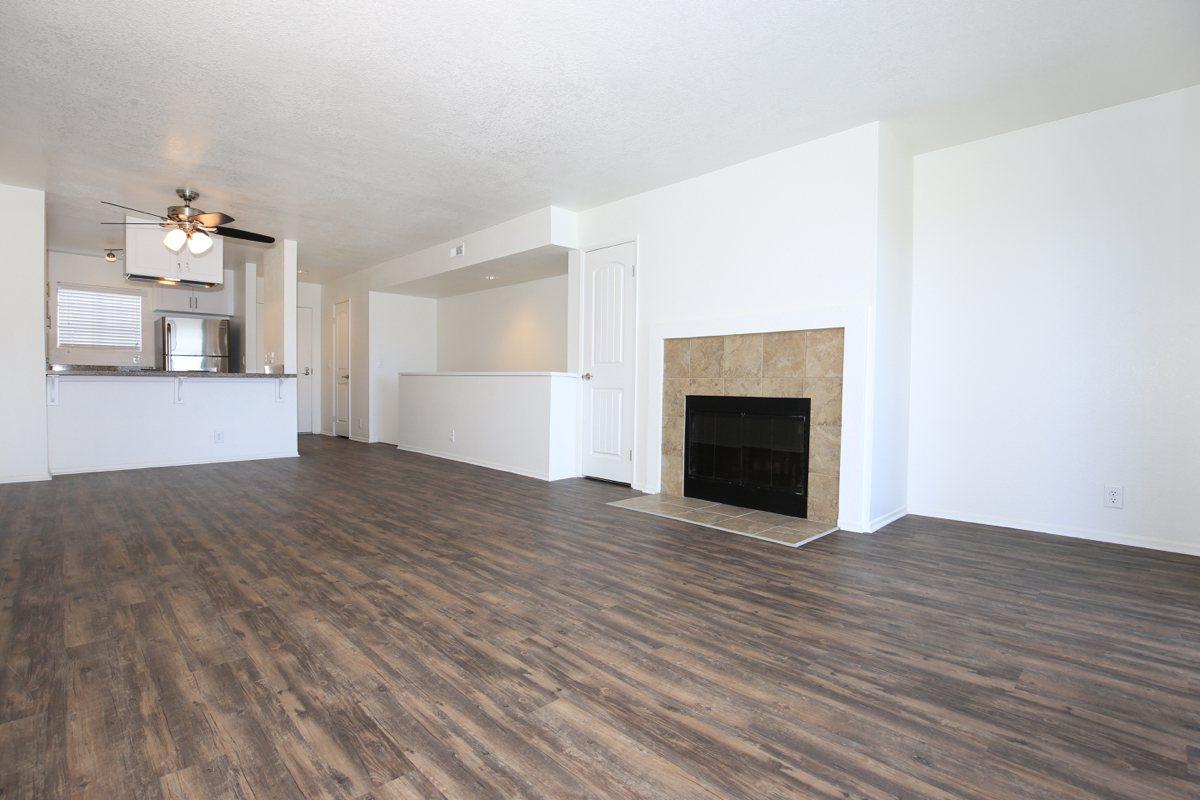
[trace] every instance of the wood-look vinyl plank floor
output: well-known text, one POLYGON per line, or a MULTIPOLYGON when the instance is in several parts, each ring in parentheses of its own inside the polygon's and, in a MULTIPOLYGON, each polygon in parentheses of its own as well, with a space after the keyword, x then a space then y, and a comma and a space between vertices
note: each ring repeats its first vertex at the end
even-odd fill
POLYGON ((578 480, 548 483, 372 445, 306 435, 294 459, 83 475, 0 488, 0 798, 300 799, 305 798, 911 798, 1177 800, 1200 798, 1200 559, 928 518, 907 517, 875 535, 832 534, 798 550, 607 505, 635 494, 614 485, 578 480))

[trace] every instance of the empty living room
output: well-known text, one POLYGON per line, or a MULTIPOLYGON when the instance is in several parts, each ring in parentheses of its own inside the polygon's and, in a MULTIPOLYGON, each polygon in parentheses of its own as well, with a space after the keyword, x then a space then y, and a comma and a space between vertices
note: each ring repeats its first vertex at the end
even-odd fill
POLYGON ((668 0, 229 3, 45 0, 0 8, 0 727, 0 800, 652 800, 1195 800, 1200 797, 1200 525, 1187 509, 1200 490, 1200 10, 1198 0, 668 0))

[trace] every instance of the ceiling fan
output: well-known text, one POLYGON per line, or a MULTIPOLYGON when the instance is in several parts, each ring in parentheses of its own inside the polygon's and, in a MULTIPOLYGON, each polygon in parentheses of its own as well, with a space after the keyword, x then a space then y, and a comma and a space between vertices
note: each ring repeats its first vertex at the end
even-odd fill
POLYGON ((176 193, 183 201, 183 205, 169 206, 166 215, 156 214, 105 201, 100 201, 104 204, 145 215, 158 218, 161 222, 105 222, 100 224, 113 225, 157 225, 167 231, 162 244, 177 254, 186 245, 192 254, 201 255, 212 248, 211 234, 265 244, 274 244, 275 238, 265 235, 227 227, 226 223, 233 222, 234 218, 222 212, 205 212, 193 207, 192 203, 199 197, 199 192, 189 188, 177 188, 176 193))

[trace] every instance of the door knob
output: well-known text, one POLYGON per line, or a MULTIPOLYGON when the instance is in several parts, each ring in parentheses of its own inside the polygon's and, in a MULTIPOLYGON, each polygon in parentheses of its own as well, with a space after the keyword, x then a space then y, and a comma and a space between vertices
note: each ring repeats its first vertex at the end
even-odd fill
POLYGON ((310 367, 306 367, 305 366, 303 375, 307 376, 311 375, 311 369, 310 367))
POLYGON ((586 381, 590 381, 593 377, 591 373, 587 372, 582 375, 582 379, 586 381))

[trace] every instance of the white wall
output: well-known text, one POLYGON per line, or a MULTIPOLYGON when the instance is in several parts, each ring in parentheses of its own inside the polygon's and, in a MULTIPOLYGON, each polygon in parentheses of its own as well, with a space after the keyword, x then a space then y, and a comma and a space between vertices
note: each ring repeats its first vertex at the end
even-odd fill
POLYGON ((56 349, 57 334, 54 329, 47 329, 47 350, 51 363, 126 366, 135 365, 154 366, 155 354, 153 284, 126 281, 123 261, 107 262, 103 257, 51 251, 46 253, 47 273, 51 305, 57 302, 56 291, 59 283, 116 289, 139 292, 142 297, 142 331, 143 349, 136 360, 133 353, 108 350, 101 348, 72 348, 60 350, 56 349))
POLYGON ((565 371, 567 367, 567 274, 437 300, 437 369, 441 371, 565 371))
POLYGON ((401 406, 398 394, 398 373, 402 371, 432 371, 437 369, 438 300, 379 292, 369 292, 369 359, 370 367, 369 430, 362 431, 359 424, 366 425, 368 417, 357 417, 352 422, 352 433, 355 438, 398 444, 401 406))
MULTIPOLYGON (((803 317, 842 320, 852 327, 868 317, 874 298, 878 230, 879 124, 870 124, 580 213, 580 237, 584 249, 635 239, 639 242, 638 379, 634 485, 652 490, 657 489, 661 430, 653 423, 661 409, 661 352, 657 329, 745 332, 803 317)), ((844 382, 841 522, 845 528, 866 528, 869 508, 868 387, 865 378, 871 362, 866 331, 847 329, 847 376, 844 382)))
POLYGON ((880 126, 878 235, 872 351, 871 441, 869 530, 877 530, 906 512, 910 377, 912 217, 912 157, 895 138, 887 126, 880 126))
POLYGON ((576 476, 577 376, 558 374, 493 374, 403 375, 398 377, 400 415, 397 445, 406 449, 547 480, 576 476))
POLYGON ((1200 553, 1200 538, 1192 508, 1200 477, 1200 224, 1200 86, 920 156, 916 159, 909 505, 911 512, 1200 553), (1105 509, 1101 499, 1106 483, 1125 486, 1124 510, 1105 509))
POLYGON ((44 479, 49 477, 47 469, 45 372, 45 291, 46 269, 45 233, 45 201, 44 192, 0 184, 0 275, 4 288, 0 295, 0 334, 5 346, 0 349, 0 373, 4 387, 0 392, 0 417, 6 423, 0 427, 0 483, 44 479))
POLYGON ((537 249, 549 245, 571 248, 576 247, 578 233, 576 215, 560 208, 546 207, 522 216, 426 249, 392 259, 324 284, 322 321, 326 376, 322 383, 322 401, 326 416, 322 427, 332 432, 332 421, 328 416, 333 406, 332 333, 333 306, 343 300, 351 300, 351 416, 352 420, 369 420, 371 416, 371 377, 369 354, 368 294, 372 291, 388 292, 398 285, 440 273, 537 249), (464 255, 456 257, 449 256, 451 246, 461 242, 465 247, 464 255))

